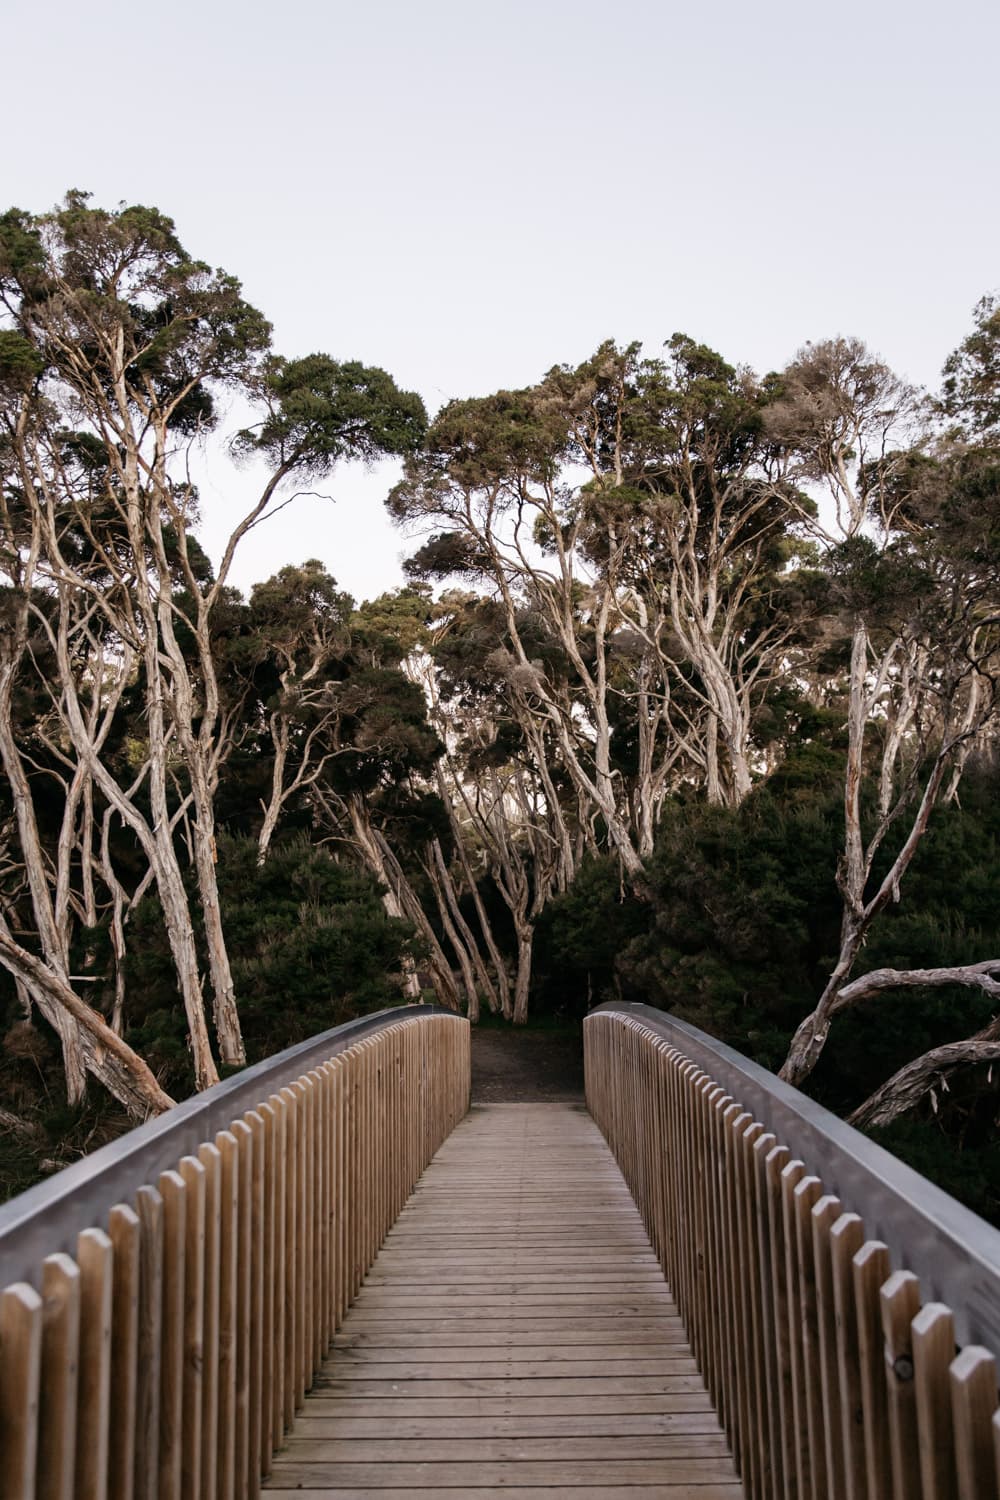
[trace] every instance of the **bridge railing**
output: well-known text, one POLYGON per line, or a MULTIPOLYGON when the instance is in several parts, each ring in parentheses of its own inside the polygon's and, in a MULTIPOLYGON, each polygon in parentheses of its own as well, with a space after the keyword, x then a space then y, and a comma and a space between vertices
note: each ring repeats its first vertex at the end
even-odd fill
POLYGON ((367 1269, 425 1165, 469 1107, 469 1023, 435 1007, 418 1006, 385 1012, 340 1027, 220 1083, 0 1208, 0 1500, 243 1500, 254 1496, 367 1269))
POLYGON ((625 1174, 672 1289, 700 1367, 728 1436, 749 1500, 997 1500, 1000 1493, 1000 1421, 995 1354, 1000 1348, 1000 1234, 939 1189, 793 1088, 693 1027, 647 1007, 609 1005, 585 1020, 586 1100, 625 1174))

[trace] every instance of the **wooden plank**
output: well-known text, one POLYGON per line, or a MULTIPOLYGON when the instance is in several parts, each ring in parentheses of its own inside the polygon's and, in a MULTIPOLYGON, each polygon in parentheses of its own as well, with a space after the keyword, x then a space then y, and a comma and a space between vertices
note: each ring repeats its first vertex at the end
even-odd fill
MULTIPOLYGON (((500 1437, 620 1437, 628 1435, 706 1435, 725 1441, 714 1412, 672 1413, 658 1410, 636 1414, 591 1412, 587 1414, 539 1414, 527 1403, 521 1416, 503 1411, 499 1405, 495 1414, 411 1412, 407 1417, 381 1412, 379 1403, 366 1408, 379 1411, 377 1416, 335 1415, 339 1408, 332 1403, 323 1403, 330 1415, 318 1410, 319 1402, 311 1401, 297 1424, 297 1435, 305 1438, 316 1432, 325 1439, 387 1437, 397 1440, 408 1438, 445 1437, 467 1440, 500 1437)), ((352 1412, 358 1403, 349 1404, 352 1412)))
MULTIPOLYGON (((425 1483, 413 1492, 418 1500, 454 1500, 460 1495, 462 1500, 743 1500, 743 1492, 738 1482, 713 1482, 690 1485, 683 1481, 676 1484, 663 1480, 649 1484, 640 1483, 624 1486, 602 1484, 595 1486, 574 1484, 570 1487, 546 1483, 540 1486, 503 1483, 497 1486, 462 1485, 458 1490, 445 1482, 444 1487, 425 1483)), ((268 1488, 276 1498, 285 1497, 289 1500, 327 1500, 332 1495, 338 1500, 370 1500, 373 1488, 338 1485, 334 1487, 325 1486, 319 1490, 298 1487, 292 1490, 268 1488)), ((380 1487, 381 1479, 373 1482, 380 1487)))
MULTIPOLYGON (((474 1485, 507 1485, 513 1480, 525 1485, 606 1485, 625 1482, 661 1482, 663 1467, 659 1460, 575 1460, 569 1457, 555 1461, 539 1461, 479 1463, 402 1463, 354 1464, 337 1462, 308 1464, 284 1459, 280 1466, 280 1484, 290 1489, 334 1490, 355 1485, 376 1488, 417 1490, 443 1480, 449 1487, 463 1491, 474 1485)), ((670 1464, 672 1484, 699 1486, 732 1480, 731 1460, 711 1457, 703 1459, 677 1459, 670 1464)))
POLYGON ((286 1458, 292 1464, 491 1463, 553 1462, 561 1459, 624 1461, 656 1459, 672 1467, 677 1460, 729 1459, 722 1433, 654 1434, 643 1433, 590 1435, 586 1434, 505 1437, 492 1434, 487 1437, 403 1437, 385 1430, 376 1436, 347 1438, 296 1434, 287 1447, 286 1458))

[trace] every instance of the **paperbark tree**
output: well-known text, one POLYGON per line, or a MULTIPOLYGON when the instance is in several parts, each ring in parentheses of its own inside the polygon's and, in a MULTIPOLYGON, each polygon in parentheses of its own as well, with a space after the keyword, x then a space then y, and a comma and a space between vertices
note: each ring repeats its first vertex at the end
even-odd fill
POLYGON ((20 565, 25 546, 33 551, 34 587, 44 587, 59 605, 52 634, 59 665, 59 709, 82 774, 136 835, 153 869, 189 1022, 197 1082, 203 1088, 217 1076, 203 1021, 202 982, 171 817, 178 797, 192 799, 191 843, 211 976, 215 1027, 222 1062, 239 1066, 244 1054, 215 876, 215 799, 220 769, 232 745, 235 708, 221 688, 212 625, 226 594, 226 581, 239 541, 297 481, 325 476, 339 459, 411 449, 423 427, 420 399, 398 391, 384 372, 315 355, 291 362, 269 355, 269 325, 242 297, 236 280, 189 258, 165 215, 136 205, 105 213, 74 192, 60 209, 35 219, 15 210, 0 219, 0 303, 6 311, 8 364, 22 369, 17 402, 5 405, 6 437, 30 540, 3 538, 20 565), (239 435, 238 451, 265 461, 268 470, 258 498, 230 537, 214 578, 190 532, 198 517, 187 461, 189 445, 216 421, 212 392, 237 388, 256 403, 262 420, 239 435), (72 672, 74 598, 87 599, 128 669, 137 672, 143 699, 145 762, 137 784, 123 786, 88 724, 79 678, 72 672))
POLYGON ((982 546, 982 528, 995 506, 995 483, 968 485, 966 457, 947 447, 932 454, 919 445, 893 449, 893 442, 912 437, 913 394, 855 340, 838 340, 806 350, 784 375, 784 393, 768 413, 771 434, 799 456, 799 477, 826 485, 832 498, 832 517, 821 514, 811 524, 825 534, 831 595, 850 654, 846 675, 847 761, 844 794, 845 845, 837 876, 843 907, 839 955, 815 1009, 798 1026, 780 1074, 798 1085, 810 1074, 824 1049, 834 1017, 865 993, 849 983, 871 926, 890 903, 896 901, 937 802, 956 787, 969 748, 994 720, 1000 645, 995 571, 982 546), (899 843, 885 873, 875 876, 876 861, 892 830, 899 843), (866 772, 878 786, 874 813, 866 819, 863 797, 866 772))

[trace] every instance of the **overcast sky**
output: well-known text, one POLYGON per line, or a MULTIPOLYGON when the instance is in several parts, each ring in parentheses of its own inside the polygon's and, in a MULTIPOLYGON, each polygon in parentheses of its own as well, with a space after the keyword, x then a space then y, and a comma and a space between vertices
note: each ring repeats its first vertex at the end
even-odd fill
MULTIPOLYGON (((4 203, 43 212, 70 186, 88 189, 101 204, 150 202, 171 215, 189 252, 233 272, 274 325, 276 348, 292 356, 318 350, 383 366, 434 409, 445 399, 533 382, 554 363, 583 360, 604 338, 641 339, 651 354, 678 328, 761 371, 782 365, 806 339, 856 333, 911 380, 934 385, 945 357, 969 329, 974 302, 1000 284, 999 97, 1000 7, 996 0, 818 5, 807 0, 717 0, 711 7, 651 0, 492 0, 325 0, 174 1, 168 6, 21 2, 4 20, 4 203)), ((396 583, 404 542, 383 518, 381 502, 393 475, 390 466, 370 476, 345 468, 328 486, 337 502, 304 501, 255 534, 236 576, 244 584, 314 554, 359 598, 396 583)), ((202 483, 210 549, 248 486, 214 454, 202 483)))

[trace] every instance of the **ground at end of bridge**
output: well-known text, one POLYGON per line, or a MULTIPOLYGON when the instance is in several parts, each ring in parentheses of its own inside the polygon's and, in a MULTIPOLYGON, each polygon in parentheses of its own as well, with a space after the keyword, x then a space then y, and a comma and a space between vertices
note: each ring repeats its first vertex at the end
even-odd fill
POLYGON ((531 1103, 582 1099, 584 1084, 582 1034, 580 1029, 502 1028, 487 1025, 472 1027, 472 1095, 474 1103, 531 1103))

